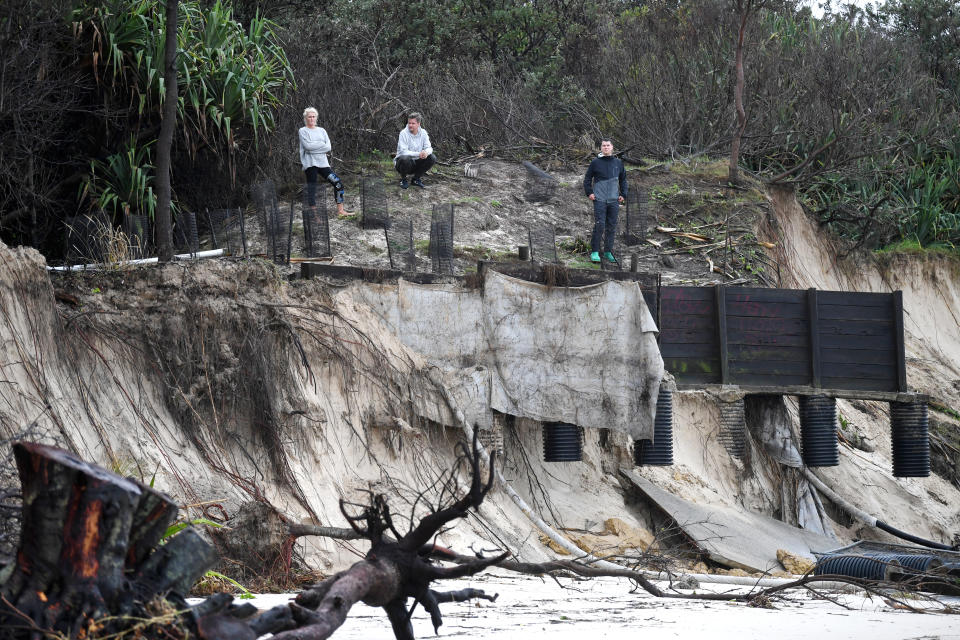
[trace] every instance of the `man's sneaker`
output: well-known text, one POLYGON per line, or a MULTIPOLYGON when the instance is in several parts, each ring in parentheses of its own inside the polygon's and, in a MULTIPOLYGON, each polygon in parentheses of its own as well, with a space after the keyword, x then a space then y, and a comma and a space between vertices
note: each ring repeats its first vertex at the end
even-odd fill
POLYGON ((400 188, 403 189, 407 189, 409 185, 407 178, 403 177, 400 181, 400 188))
POLYGON ((596 263, 600 263, 601 261, 600 255, 599 252, 593 252, 590 254, 590 258, 591 262, 596 263))
POLYGON ((425 185, 420 177, 415 177, 411 182, 411 184, 420 188, 425 188, 425 185))
POLYGON ((604 252, 603 257, 607 261, 612 263, 616 263, 617 261, 613 254, 612 253, 608 251, 609 252, 604 252))

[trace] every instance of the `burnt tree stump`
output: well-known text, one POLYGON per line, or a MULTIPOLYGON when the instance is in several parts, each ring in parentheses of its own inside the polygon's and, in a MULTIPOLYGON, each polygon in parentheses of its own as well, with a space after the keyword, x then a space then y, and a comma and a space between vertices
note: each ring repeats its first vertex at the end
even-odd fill
POLYGON ((341 511, 356 537, 367 539, 372 546, 364 559, 301 593, 295 601, 259 615, 254 606, 233 604, 230 594, 216 594, 190 608, 182 597, 216 559, 214 549, 189 527, 164 543, 163 536, 178 512, 174 501, 142 484, 83 461, 66 451, 34 443, 16 442, 14 452, 22 486, 21 542, 14 562, 0 573, 0 640, 123 635, 134 624, 151 617, 155 599, 164 598, 180 611, 175 620, 154 618, 161 625, 177 625, 179 633, 170 634, 165 626, 153 635, 136 630, 139 638, 171 638, 198 637, 204 640, 254 640, 264 633, 273 633, 278 640, 325 640, 342 625, 354 603, 362 602, 385 609, 397 640, 414 640, 407 601, 411 598, 429 612, 435 633, 442 623, 439 604, 476 598, 496 599, 472 588, 446 593, 432 590, 432 582, 472 575, 507 558, 505 553, 444 568, 430 556, 439 549, 431 540, 450 522, 465 517, 470 509, 478 509, 494 482, 493 455, 486 481, 483 476, 476 432, 471 446, 460 442, 455 466, 444 475, 442 494, 448 499, 400 534, 384 494, 371 494, 369 504, 340 502, 341 511), (462 471, 470 476, 469 488, 463 492, 457 475, 462 471))
POLYGON ((13 447, 21 483, 23 503, 20 546, 0 590, 0 629, 14 637, 43 637, 51 630, 72 637, 80 635, 98 618, 142 613, 144 603, 158 596, 172 596, 177 604, 183 604, 182 596, 215 560, 213 549, 189 528, 160 546, 164 534, 177 515, 177 506, 171 499, 139 483, 83 461, 67 451, 39 444, 20 442, 13 447))

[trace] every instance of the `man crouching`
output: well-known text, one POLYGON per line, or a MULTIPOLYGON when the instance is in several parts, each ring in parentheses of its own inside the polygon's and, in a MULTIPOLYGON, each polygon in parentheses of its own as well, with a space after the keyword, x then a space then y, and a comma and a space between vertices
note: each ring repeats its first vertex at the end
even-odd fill
POLYGON ((400 187, 405 190, 411 184, 421 188, 425 188, 422 178, 425 173, 435 164, 436 160, 427 131, 421 127, 422 116, 418 113, 414 112, 408 115, 407 125, 400 133, 398 138, 397 153, 395 159, 395 168, 401 177, 400 187), (408 183, 407 176, 412 174, 413 178, 408 183))

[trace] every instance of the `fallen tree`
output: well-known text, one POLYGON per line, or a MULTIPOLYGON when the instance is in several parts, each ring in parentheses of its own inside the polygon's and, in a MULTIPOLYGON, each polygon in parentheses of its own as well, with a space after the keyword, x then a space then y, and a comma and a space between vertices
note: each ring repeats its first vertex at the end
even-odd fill
MULTIPOLYGON (((340 509, 351 528, 291 526, 291 534, 369 539, 371 546, 364 559, 300 593, 294 601, 259 615, 253 604, 235 605, 231 594, 216 594, 190 608, 183 597, 216 558, 213 550, 196 531, 189 529, 162 542, 178 511, 171 499, 145 486, 85 462, 58 448, 21 442, 14 445, 23 498, 21 540, 14 563, 0 572, 0 638, 97 637, 180 638, 195 636, 209 640, 253 640, 269 632, 280 640, 320 640, 330 637, 342 624, 356 602, 384 608, 397 640, 413 640, 411 613, 419 603, 429 612, 435 632, 442 623, 440 604, 478 598, 494 601, 498 597, 475 589, 441 592, 432 588, 435 581, 472 575, 492 566, 521 573, 545 575, 613 576, 627 578, 656 597, 738 601, 766 607, 787 589, 844 584, 881 596, 901 608, 920 611, 894 596, 886 589, 912 590, 910 585, 895 585, 840 576, 807 576, 766 589, 740 593, 681 593, 653 585, 644 571, 581 556, 580 561, 520 562, 503 553, 487 557, 461 555, 432 542, 449 524, 481 505, 496 478, 492 455, 485 475, 483 453, 474 431, 471 444, 460 442, 455 465, 438 479, 439 492, 431 505, 423 492, 417 501, 426 515, 415 519, 417 503, 406 518, 395 517, 384 494, 370 493, 367 503, 340 502, 340 509), (409 524, 405 534, 397 524, 403 520, 409 524)), ((947 605, 941 611, 956 612, 947 605)), ((938 578, 924 575, 924 581, 938 578)))
POLYGON ((66 451, 33 443, 15 443, 14 449, 22 487, 23 507, 20 546, 0 590, 0 629, 3 637, 32 639, 51 636, 92 637, 122 634, 136 625, 141 638, 143 620, 157 617, 157 600, 164 601, 175 614, 162 617, 162 623, 180 632, 158 631, 156 637, 179 637, 193 633, 209 640, 252 640, 268 632, 280 639, 321 640, 334 633, 357 601, 384 608, 398 640, 414 639, 407 599, 412 598, 429 612, 435 631, 442 623, 439 603, 481 598, 496 600, 479 589, 437 592, 431 586, 434 581, 473 575, 506 558, 507 553, 445 567, 431 559, 437 548, 431 540, 450 523, 479 507, 493 484, 493 459, 485 480, 476 436, 470 445, 459 443, 456 464, 442 477, 440 498, 416 524, 411 512, 408 532, 401 534, 384 494, 371 494, 366 505, 341 500, 340 508, 352 531, 372 544, 364 559, 301 593, 294 602, 258 616, 251 605, 234 605, 229 594, 216 594, 195 607, 188 607, 183 596, 215 560, 213 548, 190 527, 162 544, 165 532, 177 516, 177 506, 167 497, 150 488, 83 461, 66 451), (459 490, 464 474, 469 478, 467 489, 459 490))

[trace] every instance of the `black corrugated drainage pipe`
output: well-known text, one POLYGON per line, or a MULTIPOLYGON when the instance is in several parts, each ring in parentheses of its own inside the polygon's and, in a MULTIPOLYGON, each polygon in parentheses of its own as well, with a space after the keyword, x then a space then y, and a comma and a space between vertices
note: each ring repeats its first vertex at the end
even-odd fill
POLYGON ((577 425, 565 423, 543 423, 543 454, 545 462, 569 462, 582 460, 582 444, 581 429, 577 425))
POLYGON ((673 464, 673 427, 672 390, 668 389, 665 384, 661 383, 658 398, 654 423, 654 440, 635 440, 634 445, 634 463, 639 466, 669 466, 673 464))
POLYGON ((878 581, 890 581, 892 572, 896 567, 893 563, 870 557, 854 555, 832 555, 820 559, 815 567, 814 575, 839 575, 878 581))
POLYGON ((893 475, 897 477, 928 477, 931 471, 928 422, 928 411, 926 402, 903 403, 899 402, 890 402, 890 414, 892 445, 893 475))
POLYGON ((720 429, 719 440, 730 455, 739 460, 743 459, 746 449, 746 427, 744 402, 743 398, 738 398, 732 401, 720 403, 720 429))
POLYGON ((928 572, 941 566, 942 562, 936 556, 920 554, 873 553, 864 555, 847 555, 841 554, 825 556, 819 560, 814 571, 814 575, 843 575, 857 578, 890 581, 893 576, 908 577, 912 574, 928 572))
POLYGON ((836 425, 836 398, 821 395, 799 396, 799 407, 801 430, 801 452, 804 463, 810 467, 838 466, 839 462, 839 452, 836 425))

